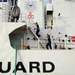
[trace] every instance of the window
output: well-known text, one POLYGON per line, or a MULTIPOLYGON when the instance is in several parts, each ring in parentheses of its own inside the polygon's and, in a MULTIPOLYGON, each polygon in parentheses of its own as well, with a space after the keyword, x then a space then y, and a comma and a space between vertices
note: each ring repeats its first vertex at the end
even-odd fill
POLYGON ((51 4, 52 2, 52 0, 44 0, 45 5, 47 3, 51 4))
POLYGON ((7 2, 7 0, 0 0, 0 2, 7 2))

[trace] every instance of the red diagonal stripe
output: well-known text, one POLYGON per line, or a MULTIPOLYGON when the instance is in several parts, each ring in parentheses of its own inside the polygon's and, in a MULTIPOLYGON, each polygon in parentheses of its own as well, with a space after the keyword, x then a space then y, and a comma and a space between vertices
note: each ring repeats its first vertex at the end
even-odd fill
POLYGON ((72 40, 72 42, 75 42, 75 40, 72 40))
POLYGON ((75 39, 75 36, 72 36, 72 39, 75 39))

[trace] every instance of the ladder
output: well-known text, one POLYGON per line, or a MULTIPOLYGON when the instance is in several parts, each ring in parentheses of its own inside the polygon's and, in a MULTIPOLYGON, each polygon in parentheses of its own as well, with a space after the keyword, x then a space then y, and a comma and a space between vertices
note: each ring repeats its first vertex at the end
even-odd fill
POLYGON ((2 4, 2 22, 5 22, 6 18, 6 4, 2 4))

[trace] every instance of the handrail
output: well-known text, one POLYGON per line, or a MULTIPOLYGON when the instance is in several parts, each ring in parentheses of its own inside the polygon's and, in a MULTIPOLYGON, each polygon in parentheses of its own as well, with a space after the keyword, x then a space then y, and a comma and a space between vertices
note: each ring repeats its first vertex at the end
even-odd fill
POLYGON ((32 31, 35 36, 38 40, 39 38, 38 39, 37 35, 35 35, 36 34, 32 31))
MULTIPOLYGON (((39 39, 37 36, 37 34, 36 36, 34 32, 33 32, 37 39, 39 39)), ((31 23, 30 20, 31 19, 28 19, 30 23, 31 23)), ((34 26, 33 22, 32 25, 34 26)))
MULTIPOLYGON (((41 40, 38 38, 36 34, 32 31, 35 36, 38 40, 38 42, 42 44, 41 40)), ((28 19, 30 23, 31 23, 31 19, 28 19)), ((34 21, 32 24, 34 28, 34 21)), ((44 45, 43 47, 45 48, 44 45)), ((31 27, 31 29, 32 29, 32 28, 31 27)))
MULTIPOLYGON (((30 19, 32 22, 34 27, 34 21, 33 23, 32 19, 30 19)), ((44 37, 42 35, 41 37, 46 41, 44 37)), ((40 32, 43 34, 41 31, 40 32)))
POLYGON ((32 24, 34 28, 34 22, 30 19, 27 20, 32 21, 32 24))
POLYGON ((39 41, 40 43, 39 39, 31 29, 30 29, 34 35, 38 40, 38 50, 39 48, 39 41))
MULTIPOLYGON (((34 21, 33 23, 32 19, 28 19, 31 21, 32 21, 32 24, 34 28, 34 21)), ((46 41, 44 37, 42 35, 42 38, 46 41)), ((41 31, 40 32, 43 34, 41 31)))
MULTIPOLYGON (((65 48, 71 48, 75 49, 75 43, 70 42, 71 43, 68 42, 67 44, 66 42, 67 47, 65 48)), ((59 49, 60 49, 59 46, 61 46, 61 45, 66 43, 63 42, 59 43, 59 41, 57 44, 56 42, 52 42, 53 48, 54 48, 55 43, 56 43, 56 44, 58 48, 59 49)), ((31 46, 31 48, 36 48, 36 47, 38 44, 38 42, 36 42, 34 46, 31 46)), ((23 47, 25 45, 20 45, 23 47)), ((19 49, 19 50, 23 50, 21 49, 19 49)), ((45 44, 47 43, 42 43, 45 44)), ((32 38, 31 40, 33 40, 32 38)), ((18 46, 16 47, 18 48, 18 46)), ((24 47, 23 49, 24 50, 24 47)))

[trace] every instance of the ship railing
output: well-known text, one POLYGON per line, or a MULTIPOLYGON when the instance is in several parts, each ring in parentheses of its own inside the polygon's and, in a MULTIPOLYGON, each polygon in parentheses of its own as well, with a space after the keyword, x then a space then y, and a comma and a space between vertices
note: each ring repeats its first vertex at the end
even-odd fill
MULTIPOLYGON (((40 47, 40 40, 39 42, 36 38, 35 40, 32 38, 28 39, 24 39, 22 38, 18 40, 15 41, 20 41, 20 43, 16 43, 14 40, 14 44, 12 43, 11 42, 11 46, 13 46, 15 44, 18 50, 25 50, 25 45, 29 45, 30 46, 30 50, 39 49, 41 50, 42 48, 44 51, 44 48, 43 49, 41 45, 40 47), (26 42, 28 41, 32 42, 30 43, 26 42)), ((55 42, 52 42, 52 46, 53 44, 52 49, 53 50, 71 50, 75 49, 75 43, 66 43, 66 47, 65 48, 65 43, 61 42, 62 43, 57 42, 59 43, 56 43, 57 47, 55 47, 55 42)), ((43 43, 44 47, 46 45, 46 43, 43 43)), ((47 50, 47 49, 46 48, 46 50, 47 50)))
MULTIPOLYGON (((6 15, 5 13, 5 17, 1 15, 0 16, 0 21, 3 22, 12 22, 11 19, 11 13, 10 16, 8 12, 6 15)), ((26 14, 24 13, 20 13, 20 15, 18 21, 19 22, 23 22, 21 23, 26 22, 26 14)), ((16 22, 16 17, 15 20, 14 22, 16 22)))
POLYGON ((25 38, 17 39, 15 40, 17 41, 13 40, 15 41, 11 41, 11 44, 12 48, 14 44, 15 44, 18 50, 25 50, 25 46, 28 45, 29 45, 30 49, 34 49, 32 50, 36 49, 40 50, 38 49, 45 49, 41 47, 43 46, 40 46, 40 41, 37 40, 39 39, 34 39, 29 37, 29 40, 28 38, 24 39, 25 38), (19 41, 19 42, 18 43, 18 41, 19 41), (29 44, 29 42, 30 42, 30 43, 29 44))

